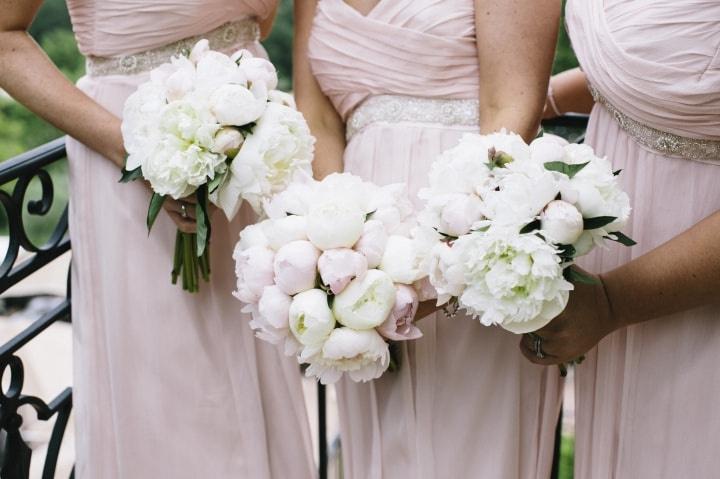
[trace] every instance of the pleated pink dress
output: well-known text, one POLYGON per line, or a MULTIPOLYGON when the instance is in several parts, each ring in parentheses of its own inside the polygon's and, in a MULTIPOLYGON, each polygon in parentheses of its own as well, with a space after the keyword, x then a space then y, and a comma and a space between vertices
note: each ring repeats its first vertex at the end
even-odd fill
MULTIPOLYGON (((572 0, 568 3, 567 20, 573 44, 582 66, 597 94, 598 103, 591 114, 587 142, 623 170, 620 180, 632 198, 633 212, 629 233, 639 244, 631 249, 616 247, 590 256, 583 266, 597 272, 608 271, 666 242, 720 208, 720 3, 716 0, 675 1, 671 0, 572 0)), ((663 479, 720 477, 720 410, 720 308, 709 306, 624 328, 603 339, 576 371, 576 416, 575 477, 586 479, 663 479)))
MULTIPOLYGON (((169 282, 176 228, 166 213, 161 213, 149 237, 144 223, 150 194, 141 183, 120 184, 118 167, 76 141, 69 140, 71 205, 70 230, 73 243, 73 320, 75 365, 74 404, 77 432, 77 477, 81 479, 315 478, 310 439, 297 363, 255 338, 231 293, 234 288, 233 244, 248 215, 229 224, 220 214, 214 217, 211 249, 212 283, 202 283, 200 294, 189 294, 169 282)), ((149 75, 135 72, 139 57, 128 56, 116 65, 97 59, 146 52, 194 35, 209 36, 213 42, 233 51, 244 46, 263 53, 257 39, 257 21, 266 17, 275 9, 275 0, 148 1, 106 0, 69 0, 69 8, 81 52, 95 60, 88 75, 79 81, 79 88, 114 114, 121 115, 124 101, 149 75)))
MULTIPOLYGON (((425 318, 418 324, 425 336, 402 347, 399 372, 388 372, 379 379, 368 383, 339 382, 338 394, 345 479, 528 478, 547 479, 552 462, 553 436, 558 414, 561 384, 556 368, 537 367, 523 358, 518 348, 519 337, 464 317, 446 319, 442 313, 425 318)), ((407 182, 414 200, 418 189, 426 185, 429 166, 443 150, 455 146, 464 132, 478 132, 478 67, 473 0, 383 0, 365 17, 341 0, 320 0, 308 50, 314 74, 346 123, 348 140, 344 156, 345 170, 381 184, 407 182)))

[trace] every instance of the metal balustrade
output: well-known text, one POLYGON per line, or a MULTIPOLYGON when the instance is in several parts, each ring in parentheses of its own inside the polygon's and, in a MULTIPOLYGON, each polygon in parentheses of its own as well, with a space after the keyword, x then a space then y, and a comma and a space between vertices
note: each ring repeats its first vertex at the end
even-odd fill
MULTIPOLYGON (((9 246, 0 266, 0 294, 70 250, 71 245, 68 230, 68 209, 66 205, 49 238, 44 244, 36 245, 27 234, 23 210, 31 217, 46 216, 56 200, 55 188, 47 167, 65 159, 65 140, 60 138, 0 164, 0 203, 7 219, 9 246), (27 187, 36 179, 41 187, 40 198, 31 198, 27 187), (30 254, 30 258, 19 260, 20 249, 30 254)), ((71 304, 70 285, 68 280, 67 296, 59 305, 43 315, 19 334, 0 346, 0 377, 5 378, 6 388, 0 388, 0 479, 25 479, 29 477, 32 452, 20 433, 23 421, 19 408, 30 406, 40 421, 54 421, 42 471, 42 479, 54 479, 60 449, 72 407, 72 394, 69 386, 48 402, 40 398, 23 394, 24 366, 17 352, 54 323, 70 319, 71 304)), ((587 116, 572 115, 545 122, 545 130, 566 137, 572 141, 582 141, 587 123, 587 116)), ((319 479, 328 479, 328 446, 326 430, 326 400, 325 387, 318 384, 319 479)), ((553 476, 557 478, 557 469, 559 446, 559 422, 553 476)))

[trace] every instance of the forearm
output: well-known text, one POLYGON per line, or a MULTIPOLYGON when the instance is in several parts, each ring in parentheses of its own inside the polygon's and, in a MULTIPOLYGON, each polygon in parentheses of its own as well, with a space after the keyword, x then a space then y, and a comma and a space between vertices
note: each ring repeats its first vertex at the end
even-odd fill
POLYGON ((587 79, 584 73, 580 68, 570 69, 553 76, 550 81, 550 87, 552 88, 555 105, 558 109, 558 113, 563 114, 571 112, 589 114, 594 105, 594 101, 588 88, 587 79))
POLYGON ((705 305, 714 304, 720 305, 720 228, 720 212, 716 212, 680 235, 642 256, 602 276, 605 285, 613 316, 619 327, 649 320, 705 305))
POLYGON ((124 153, 119 119, 110 113, 74 86, 52 63, 40 48, 24 30, 0 31, 0 86, 19 102, 49 122, 110 159, 118 165, 123 165, 124 153))
POLYGON ((561 4, 560 0, 475 0, 476 10, 476 30, 480 75, 480 127, 483 134, 504 128, 519 133, 528 141, 532 140, 536 135, 547 95, 547 89, 557 36, 561 4))
POLYGON ((334 172, 341 172, 343 168, 343 157, 345 146, 345 127, 337 112, 330 101, 322 92, 312 72, 308 57, 308 44, 315 12, 316 2, 309 0, 295 0, 295 23, 293 53, 294 64, 293 79, 296 101, 299 109, 305 117, 316 140, 313 168, 314 174, 317 179, 321 179, 334 172))

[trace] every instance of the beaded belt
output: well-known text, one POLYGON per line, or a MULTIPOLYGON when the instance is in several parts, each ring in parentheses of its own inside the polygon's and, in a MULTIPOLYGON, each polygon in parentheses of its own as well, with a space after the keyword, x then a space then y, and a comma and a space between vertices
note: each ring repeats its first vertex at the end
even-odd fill
POLYGON ((658 130, 643 124, 629 117, 615 107, 590 84, 589 88, 594 100, 604 106, 617 122, 620 127, 639 144, 666 156, 673 156, 685 159, 720 165, 720 141, 689 138, 658 130))
POLYGON ((117 75, 133 75, 149 71, 167 62, 174 56, 188 53, 199 40, 204 38, 208 40, 211 49, 224 52, 248 45, 260 39, 260 29, 258 23, 252 19, 244 19, 227 23, 207 33, 187 38, 150 50, 130 55, 122 55, 110 57, 102 57, 88 56, 86 60, 86 69, 89 75, 94 76, 117 75))
POLYGON ((348 141, 358 132, 369 125, 375 123, 390 123, 415 122, 453 126, 477 127, 479 123, 479 100, 466 99, 439 99, 393 95, 378 95, 369 97, 351 114, 346 124, 346 137, 348 141))

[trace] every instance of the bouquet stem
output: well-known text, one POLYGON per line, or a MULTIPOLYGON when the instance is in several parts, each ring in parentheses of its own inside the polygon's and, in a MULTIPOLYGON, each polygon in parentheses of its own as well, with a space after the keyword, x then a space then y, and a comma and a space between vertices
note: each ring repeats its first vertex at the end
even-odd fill
POLYGON ((173 264, 173 269, 171 275, 172 283, 177 284, 178 277, 181 277, 183 290, 194 293, 199 291, 200 275, 207 282, 210 276, 209 248, 206 247, 199 257, 197 253, 197 235, 178 231, 176 237, 175 250, 173 264))

